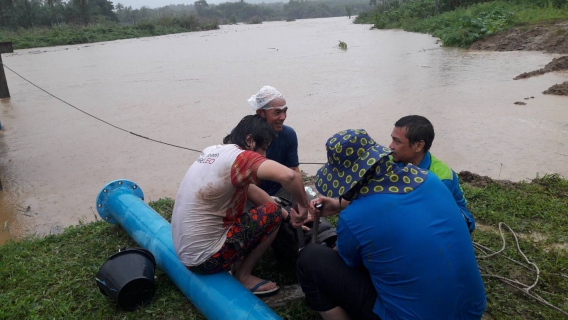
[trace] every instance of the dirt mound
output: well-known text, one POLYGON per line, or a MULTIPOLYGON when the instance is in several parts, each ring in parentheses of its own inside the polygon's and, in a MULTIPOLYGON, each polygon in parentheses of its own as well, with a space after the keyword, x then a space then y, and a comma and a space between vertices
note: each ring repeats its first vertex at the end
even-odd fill
POLYGON ((553 86, 543 92, 543 94, 565 95, 568 96, 568 82, 563 82, 565 83, 559 84, 553 85, 553 86))
POLYGON ((515 184, 514 182, 507 180, 495 180, 487 176, 481 176, 477 174, 467 171, 462 171, 458 173, 460 181, 471 185, 474 187, 485 187, 493 183, 497 183, 503 186, 514 186, 515 184))
POLYGON ((543 51, 547 53, 559 53, 568 54, 568 22, 564 22, 548 25, 525 26, 513 28, 513 29, 496 34, 473 44, 470 49, 475 50, 500 51, 515 51, 519 50, 538 51, 543 51))
MULTIPOLYGON (((529 72, 526 72, 514 78, 514 80, 529 78, 533 76, 541 75, 546 73, 555 71, 568 70, 568 56, 563 56, 565 57, 555 58, 543 68, 541 69, 529 72)), ((565 82, 561 84, 556 84, 551 87, 545 91, 544 90, 543 94, 568 95, 568 82, 565 82)))
POLYGON ((514 80, 523 79, 538 75, 541 75, 550 72, 564 70, 568 70, 568 56, 563 56, 565 57, 555 58, 543 68, 535 71, 527 72, 524 73, 514 78, 514 80))
POLYGON ((481 187, 487 186, 489 184, 494 180, 487 176, 481 176, 477 174, 467 171, 462 171, 458 173, 459 179, 463 182, 468 183, 474 186, 481 187))

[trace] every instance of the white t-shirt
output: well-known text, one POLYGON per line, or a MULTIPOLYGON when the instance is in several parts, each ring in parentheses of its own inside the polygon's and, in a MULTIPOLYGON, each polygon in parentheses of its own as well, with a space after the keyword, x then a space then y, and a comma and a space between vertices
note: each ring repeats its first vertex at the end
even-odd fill
POLYGON ((257 184, 257 168, 267 159, 255 152, 244 150, 233 144, 217 145, 206 148, 188 170, 179 188, 176 198, 171 221, 172 233, 174 248, 181 262, 188 266, 198 266, 220 250, 226 239, 228 229, 244 212, 244 207, 247 200, 247 194, 248 186, 252 183, 257 184))

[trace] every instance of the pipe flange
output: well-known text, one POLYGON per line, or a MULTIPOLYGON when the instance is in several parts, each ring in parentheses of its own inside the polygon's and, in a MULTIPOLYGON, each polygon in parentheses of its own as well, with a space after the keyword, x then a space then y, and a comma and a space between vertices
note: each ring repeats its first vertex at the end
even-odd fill
POLYGON ((122 179, 120 180, 116 180, 109 183, 104 187, 101 190, 97 198, 96 205, 99 216, 105 221, 113 224, 117 224, 117 222, 112 216, 108 209, 107 203, 110 196, 117 192, 131 194, 143 200, 144 200, 144 195, 140 187, 132 181, 122 179))

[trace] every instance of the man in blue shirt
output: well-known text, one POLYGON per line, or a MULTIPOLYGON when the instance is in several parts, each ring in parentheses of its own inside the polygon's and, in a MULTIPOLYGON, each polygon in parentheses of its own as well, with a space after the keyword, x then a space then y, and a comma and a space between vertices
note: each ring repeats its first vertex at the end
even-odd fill
MULTIPOLYGON (((300 173, 298 155, 298 142, 296 133, 291 127, 284 125, 287 115, 288 108, 284 96, 273 87, 269 86, 265 86, 260 89, 258 93, 247 100, 256 113, 265 119, 270 124, 276 132, 277 136, 272 142, 266 151, 266 158, 277 162, 299 173, 300 173)), ((259 187, 272 196, 282 196, 287 195, 280 184, 272 181, 263 181, 259 187)))
POLYGON ((363 129, 341 131, 329 139, 326 144, 328 163, 318 171, 315 184, 319 192, 326 197, 317 198, 310 203, 310 213, 327 217, 339 213, 336 250, 315 244, 310 244, 300 252, 297 265, 298 278, 306 297, 307 304, 325 319, 481 319, 485 308, 485 291, 468 231, 452 195, 436 175, 412 165, 400 168, 390 159, 391 150, 375 143, 363 129), (350 201, 349 205, 341 212, 342 200, 350 201), (316 209, 316 204, 323 204, 322 209, 316 209))
POLYGON ((467 202, 460 186, 458 177, 455 172, 444 163, 433 156, 429 150, 432 144, 435 135, 433 126, 429 120, 422 116, 414 115, 410 115, 402 118, 395 123, 395 127, 391 134, 392 141, 389 147, 393 151, 392 158, 401 168, 407 164, 412 164, 423 169, 429 170, 435 174, 446 186, 452 194, 456 203, 459 207, 466 222, 470 233, 474 231, 475 227, 475 220, 472 214, 467 207, 467 202))

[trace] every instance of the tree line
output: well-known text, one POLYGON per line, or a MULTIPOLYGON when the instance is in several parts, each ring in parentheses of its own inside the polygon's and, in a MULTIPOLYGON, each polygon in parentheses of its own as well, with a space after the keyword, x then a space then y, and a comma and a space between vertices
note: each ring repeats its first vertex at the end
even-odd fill
MULTIPOLYGON (((415 17, 423 18, 445 12, 454 10, 458 8, 486 2, 493 2, 496 0, 369 0, 369 5, 373 7, 373 11, 381 13, 397 9, 405 5, 410 8, 417 8, 416 11, 423 11, 415 17), (423 8, 430 8, 430 10, 426 10, 423 8)), ((502 1, 518 4, 526 3, 543 8, 548 6, 556 8, 560 8, 568 6, 568 0, 504 0, 502 1)))
POLYGON ((154 9, 143 6, 139 10, 119 3, 115 5, 109 0, 0 0, 0 27, 14 29, 40 27, 52 27, 58 25, 85 25, 108 22, 116 22, 130 24, 166 19, 185 18, 189 15, 216 21, 222 24, 243 22, 254 23, 276 20, 287 20, 355 15, 361 12, 369 10, 368 0, 291 0, 284 2, 253 4, 244 1, 216 4, 208 4, 206 0, 199 0, 190 5, 170 5, 154 9))
POLYGON ((15 29, 45 26, 52 26, 64 23, 84 25, 95 22, 110 21, 118 21, 114 11, 114 6, 111 1, 103 0, 72 0, 68 1, 56 0, 0 0, 0 27, 6 27, 15 29))
POLYGON ((370 9, 367 0, 291 0, 284 2, 253 4, 242 1, 236 2, 227 2, 219 4, 210 4, 205 0, 199 0, 190 5, 171 5, 154 9, 143 7, 139 9, 132 9, 132 7, 126 7, 119 3, 116 6, 116 15, 121 22, 130 23, 136 23, 145 20, 149 20, 168 15, 173 16, 189 14, 195 14, 201 17, 216 20, 221 24, 245 22, 246 23, 257 23, 263 21, 286 20, 343 16, 350 14, 354 15, 370 9))

